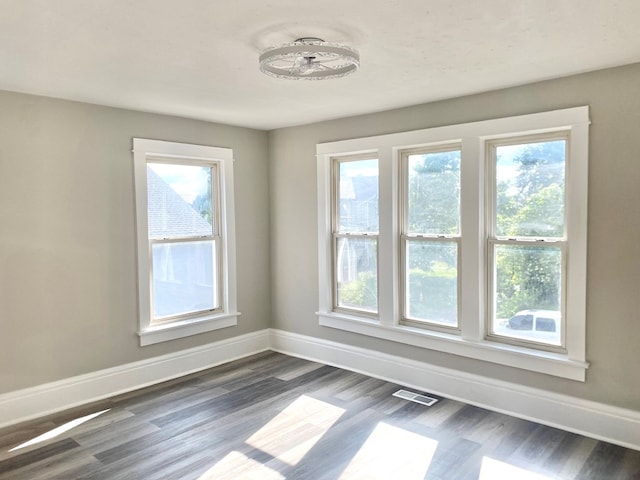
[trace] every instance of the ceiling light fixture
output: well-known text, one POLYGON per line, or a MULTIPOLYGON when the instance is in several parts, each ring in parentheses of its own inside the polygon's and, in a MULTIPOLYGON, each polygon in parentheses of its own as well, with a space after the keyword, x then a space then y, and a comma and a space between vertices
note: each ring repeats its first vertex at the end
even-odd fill
POLYGON ((262 51, 259 57, 260 69, 265 74, 279 78, 301 80, 317 80, 343 77, 356 71, 359 67, 359 55, 356 50, 346 45, 327 42, 319 38, 311 37, 302 37, 290 43, 268 48, 262 51))

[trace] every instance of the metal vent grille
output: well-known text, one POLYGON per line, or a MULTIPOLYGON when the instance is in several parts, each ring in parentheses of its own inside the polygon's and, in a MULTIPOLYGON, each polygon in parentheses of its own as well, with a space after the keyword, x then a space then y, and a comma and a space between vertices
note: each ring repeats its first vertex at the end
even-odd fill
POLYGON ((416 393, 401 389, 392 394, 394 396, 417 403, 422 404, 427 406, 431 406, 435 404, 439 399, 416 393))

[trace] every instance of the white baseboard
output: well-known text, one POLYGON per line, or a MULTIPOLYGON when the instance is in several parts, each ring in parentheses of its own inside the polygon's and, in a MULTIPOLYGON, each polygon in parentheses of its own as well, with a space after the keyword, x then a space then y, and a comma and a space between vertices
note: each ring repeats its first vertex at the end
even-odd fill
POLYGON ((274 351, 339 367, 517 417, 603 440, 640 451, 640 412, 612 406, 436 366, 401 357, 274 329, 270 329, 244 335, 215 343, 8 393, 0 394, 0 428, 92 402, 192 373, 270 349, 274 351))
POLYGON ((269 330, 263 330, 198 347, 61 380, 0 395, 0 428, 92 402, 199 371, 269 349, 269 330))
POLYGON ((602 440, 640 451, 640 412, 555 393, 436 366, 400 357, 307 336, 271 329, 270 334, 271 350, 357 372, 488 409, 602 440))

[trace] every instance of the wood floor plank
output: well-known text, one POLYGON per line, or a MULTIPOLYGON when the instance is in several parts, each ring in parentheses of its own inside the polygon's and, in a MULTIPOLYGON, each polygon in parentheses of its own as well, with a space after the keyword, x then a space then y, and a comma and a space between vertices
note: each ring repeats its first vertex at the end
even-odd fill
POLYGON ((320 478, 339 478, 357 454, 363 447, 372 433, 380 422, 384 420, 384 415, 372 410, 360 410, 341 417, 340 421, 312 447, 301 461, 286 472, 288 478, 302 478, 307 479, 320 478))
POLYGON ((577 479, 578 474, 597 445, 598 441, 594 439, 580 436, 578 436, 577 445, 564 460, 564 464, 558 476, 564 479, 577 479))
POLYGON ((202 422, 209 421, 213 418, 218 418, 229 414, 240 408, 248 402, 258 402, 264 398, 268 398, 286 389, 283 381, 276 378, 267 378, 252 385, 235 390, 215 398, 203 400, 202 402, 184 407, 175 411, 158 417, 151 421, 161 428, 170 425, 182 424, 182 428, 189 428, 189 424, 193 425, 202 422))
POLYGON ((476 427, 486 417, 491 414, 489 411, 481 408, 470 405, 465 405, 442 424, 442 428, 451 435, 458 436, 467 432, 476 427))
POLYGON ((90 455, 71 455, 67 452, 63 452, 52 456, 23 466, 23 467, 7 472, 0 477, 4 480, 63 480, 76 479, 82 472, 94 470, 100 467, 100 462, 90 455))
MULTIPOLYGON (((444 421, 445 421, 465 406, 464 403, 452 400, 448 400, 444 401, 440 401, 429 408, 424 408, 419 410, 417 415, 414 417, 413 421, 420 423, 433 428, 440 427, 444 421)), ((399 399, 398 398, 399 403, 406 403, 399 399)))
POLYGON ((626 451, 623 447, 621 447, 603 442, 598 442, 585 464, 576 477, 577 480, 582 480, 595 478, 610 479, 616 479, 620 477, 618 474, 622 467, 623 461, 626 451))
POLYGON ((554 428, 540 425, 533 433, 509 459, 522 465, 535 466, 540 465, 557 450, 562 441, 567 434, 560 430, 554 428))
POLYGON ((622 479, 627 478, 631 478, 635 480, 640 480, 640 451, 626 450, 624 456, 619 472, 618 476, 622 479))
POLYGON ((177 412, 189 406, 197 405, 229 393, 229 390, 221 387, 212 387, 208 388, 199 388, 195 389, 191 388, 184 392, 174 392, 141 402, 136 402, 135 406, 127 407, 130 411, 141 418, 150 421, 169 414, 177 412))
POLYGON ((79 447, 79 444, 70 438, 66 438, 36 449, 7 459, 0 462, 0 474, 21 468, 56 455, 62 452, 79 447))
POLYGON ((520 419, 513 419, 509 421, 511 427, 505 433, 498 445, 492 452, 494 458, 507 461, 528 438, 541 426, 537 424, 520 419))
POLYGON ((570 432, 562 432, 562 437, 560 441, 549 453, 544 462, 545 468, 550 472, 561 472, 564 470, 568 460, 573 457, 580 444, 583 437, 570 432))
POLYGON ((0 480, 236 480, 240 479, 343 480, 423 480, 479 480, 486 464, 501 465, 516 472, 528 471, 545 477, 570 480, 640 480, 640 453, 574 434, 443 398, 430 408, 391 395, 402 386, 340 369, 272 352, 263 353, 168 382, 0 431, 0 480), (10 448, 103 407, 109 410, 51 439, 9 453, 10 448))
POLYGON ((2 453, 34 437, 39 435, 43 432, 48 431, 56 427, 56 423, 50 420, 46 419, 45 420, 39 419, 40 420, 30 421, 23 424, 8 427, 0 431, 3 435, 0 435, 0 459, 3 458, 2 453))
POLYGON ((481 448, 481 444, 459 437, 452 437, 447 440, 439 442, 437 449, 429 467, 426 478, 430 480, 446 480, 451 478, 462 477, 465 471, 470 468, 467 462, 473 462, 472 455, 481 448))
POLYGON ((130 441, 137 441, 141 438, 150 434, 160 431, 159 427, 146 421, 137 416, 130 416, 96 430, 85 432, 71 432, 70 438, 74 439, 80 446, 95 453, 105 451, 130 441))

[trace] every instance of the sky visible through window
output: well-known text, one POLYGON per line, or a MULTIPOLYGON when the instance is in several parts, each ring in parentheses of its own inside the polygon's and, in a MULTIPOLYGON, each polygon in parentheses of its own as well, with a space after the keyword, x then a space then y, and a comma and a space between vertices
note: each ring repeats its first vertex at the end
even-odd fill
POLYGON ((340 174, 348 177, 363 176, 378 176, 378 159, 372 159, 370 160, 363 160, 348 162, 341 162, 340 174))
POLYGON ((206 169, 199 166, 192 166, 158 163, 149 163, 149 166, 177 193, 188 203, 191 204, 199 194, 206 194, 208 178, 207 179, 206 169))

